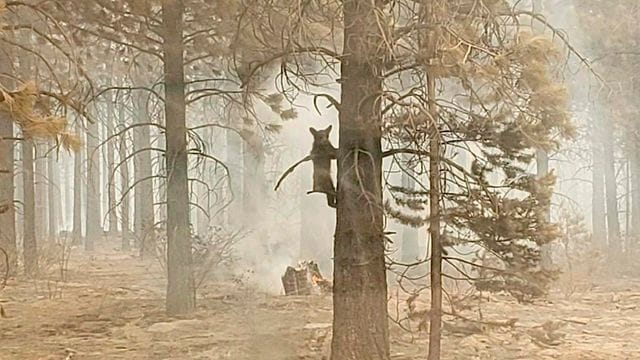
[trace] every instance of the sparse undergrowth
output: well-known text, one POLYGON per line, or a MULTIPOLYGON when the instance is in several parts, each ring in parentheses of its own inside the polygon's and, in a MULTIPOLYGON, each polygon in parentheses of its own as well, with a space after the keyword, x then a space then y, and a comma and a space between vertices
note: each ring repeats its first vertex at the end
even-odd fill
MULTIPOLYGON (((7 317, 0 320, 0 335, 2 339, 1 359, 64 359, 70 354, 79 359, 247 359, 281 360, 298 359, 320 360, 326 355, 331 335, 331 300, 330 296, 292 297, 268 295, 250 288, 244 282, 210 281, 202 285, 197 312, 188 318, 170 319, 164 312, 164 278, 158 262, 152 258, 144 260, 112 249, 118 247, 106 243, 91 256, 75 250, 70 259, 63 298, 42 297, 28 281, 11 280, 0 296, 7 317)), ((531 305, 522 305, 509 296, 498 294, 456 299, 456 315, 445 315, 443 360, 492 359, 588 359, 601 360, 632 359, 640 350, 640 344, 633 340, 640 335, 640 329, 633 325, 640 321, 640 315, 634 307, 640 294, 635 290, 640 284, 638 280, 627 279, 600 283, 587 293, 576 293, 568 300, 561 291, 552 290, 546 301, 538 301, 531 305), (477 302, 481 302, 482 322, 478 320, 477 302)), ((393 323, 390 327, 393 359, 410 360, 426 360, 427 333, 418 329, 416 320, 411 334, 393 323)), ((429 307, 428 296, 414 299, 414 311, 419 312, 429 307)), ((390 313, 396 310, 394 304, 390 303, 390 313)))

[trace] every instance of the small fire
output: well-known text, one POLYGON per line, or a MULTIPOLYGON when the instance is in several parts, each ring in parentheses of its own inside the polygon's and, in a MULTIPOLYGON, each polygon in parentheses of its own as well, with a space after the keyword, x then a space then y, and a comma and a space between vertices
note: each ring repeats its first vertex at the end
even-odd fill
POLYGON ((316 274, 312 274, 312 279, 311 277, 312 282, 314 285, 318 285, 319 283, 324 282, 324 279, 316 274))

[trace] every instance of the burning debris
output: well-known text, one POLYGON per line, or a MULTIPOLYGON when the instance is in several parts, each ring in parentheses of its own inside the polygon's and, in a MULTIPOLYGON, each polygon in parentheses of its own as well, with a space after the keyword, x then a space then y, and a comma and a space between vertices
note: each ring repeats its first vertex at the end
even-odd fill
POLYGON ((296 268, 288 266, 282 278, 283 287, 285 291, 285 295, 317 295, 331 293, 332 289, 331 281, 324 278, 320 272, 317 264, 313 261, 301 261, 296 268))

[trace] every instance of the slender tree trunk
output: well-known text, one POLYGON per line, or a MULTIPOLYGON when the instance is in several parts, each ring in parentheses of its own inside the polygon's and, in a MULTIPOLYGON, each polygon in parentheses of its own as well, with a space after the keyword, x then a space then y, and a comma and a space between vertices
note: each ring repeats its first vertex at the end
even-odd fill
MULTIPOLYGON (((142 255, 151 254, 155 251, 154 216, 153 197, 154 199, 151 162, 151 141, 150 126, 138 126, 134 131, 134 149, 137 153, 134 157, 134 182, 135 186, 134 193, 134 224, 136 243, 142 255)), ((141 93, 137 99, 137 113, 136 120, 138 124, 147 124, 152 120, 148 117, 147 108, 148 94, 141 93)))
MULTIPOLYGON (((196 222, 196 233, 200 236, 204 238, 207 236, 209 228, 210 216, 211 214, 209 206, 209 196, 205 187, 201 184, 195 184, 197 191, 197 201, 198 207, 194 207, 196 222)), ((208 172, 205 171, 202 178, 206 179, 208 172)))
POLYGON ((613 130, 610 125, 603 128, 604 132, 604 174, 605 184, 607 229, 609 244, 609 253, 614 259, 618 259, 621 254, 620 231, 617 196, 617 186, 615 168, 613 130))
POLYGON ((167 259, 168 281, 166 305, 168 313, 172 315, 186 314, 192 312, 195 307, 195 287, 192 268, 191 249, 189 226, 188 171, 188 161, 186 137, 186 108, 184 86, 183 19, 184 10, 182 1, 176 0, 163 0, 164 62, 166 131, 167 205, 167 259))
MULTIPOLYGON (((442 300, 442 275, 443 247, 441 239, 440 221, 440 199, 441 195, 440 182, 441 153, 440 134, 436 104, 435 76, 427 68, 427 84, 428 106, 431 117, 435 122, 432 126, 431 136, 429 149, 430 153, 429 162, 430 210, 429 217, 429 234, 431 242, 430 276, 431 296, 429 341, 428 360, 439 360, 441 355, 442 300)), ((427 40, 429 53, 435 55, 434 32, 429 32, 427 40)), ((427 19, 431 21, 433 13, 433 6, 430 2, 426 7, 427 19)))
POLYGON ((29 276, 33 276, 37 275, 38 263, 38 259, 36 235, 36 209, 35 188, 34 165, 34 143, 28 139, 22 142, 23 178, 23 204, 24 208, 23 233, 23 253, 25 274, 29 276))
MULTIPOLYGON (((193 211, 195 212, 196 226, 196 233, 203 238, 207 237, 211 220, 210 216, 212 216, 210 207, 209 196, 207 189, 203 184, 195 183, 191 186, 196 186, 197 200, 198 207, 193 207, 193 211)), ((215 137, 212 127, 204 130, 203 141, 206 148, 210 150, 214 148, 212 142, 215 137)), ((205 164, 202 168, 202 173, 201 180, 208 184, 211 179, 208 164, 205 164)), ((206 114, 208 110, 206 106, 208 104, 203 101, 201 110, 203 114, 206 114)))
POLYGON ((60 202, 60 195, 61 185, 60 178, 58 175, 58 166, 63 165, 57 161, 56 155, 53 151, 47 158, 48 188, 48 200, 49 236, 52 240, 58 236, 60 219, 62 215, 62 208, 60 202))
POLYGON ((636 251, 640 236, 640 155, 638 155, 638 150, 635 150, 630 157, 631 185, 631 227, 632 237, 630 247, 636 251))
POLYGON ((624 244, 625 254, 630 254, 629 252, 631 239, 631 235, 630 231, 631 227, 630 221, 631 211, 631 204, 632 188, 631 179, 630 160, 627 158, 625 158, 624 163, 624 172, 625 176, 624 181, 624 207, 625 205, 624 213, 625 219, 624 240, 624 244))
MULTIPOLYGON (((402 237, 401 258, 403 262, 412 262, 417 260, 420 256, 418 237, 418 229, 410 226, 404 226, 402 232, 402 237)), ((401 179, 401 184, 403 188, 410 190, 415 190, 415 179, 412 177, 413 173, 412 169, 407 168, 402 172, 401 179)), ((404 154, 405 165, 410 157, 410 156, 404 154)))
POLYGON ((592 147, 593 164, 592 177, 592 227, 594 246, 601 251, 605 251, 607 247, 606 220, 605 216, 604 175, 604 160, 603 147, 598 134, 600 127, 596 127, 594 131, 592 147))
POLYGON ((46 145, 43 143, 34 141, 35 157, 35 171, 34 175, 35 183, 36 211, 35 222, 36 220, 36 239, 43 240, 47 239, 48 229, 48 205, 47 187, 48 177, 47 172, 46 145))
POLYGON ((344 43, 341 67, 341 103, 339 115, 339 132, 337 208, 334 248, 334 275, 332 360, 390 360, 387 309, 387 292, 382 202, 381 106, 379 96, 382 92, 381 72, 384 47, 372 40, 380 40, 380 24, 378 14, 384 6, 381 1, 345 0, 343 4, 344 43))
POLYGON ((102 236, 101 225, 101 202, 100 175, 100 170, 99 153, 97 148, 99 136, 98 131, 98 127, 96 123, 89 123, 88 128, 86 145, 87 153, 87 175, 86 198, 86 226, 85 251, 93 251, 95 247, 94 242, 102 236))
MULTIPOLYGON (((77 245, 82 243, 83 233, 82 229, 83 227, 82 217, 83 207, 82 197, 83 193, 82 191, 84 182, 83 179, 83 172, 82 172, 84 161, 84 149, 80 149, 74 154, 73 173, 73 221, 72 230, 73 244, 77 245)), ((83 137, 80 129, 80 124, 76 123, 76 132, 79 137, 83 137)))
MULTIPOLYGON (((15 275, 18 263, 17 259, 16 226, 16 216, 14 200, 16 195, 15 187, 16 175, 14 170, 15 156, 14 148, 16 144, 14 140, 14 124, 11 115, 6 112, 0 112, 0 206, 6 207, 6 211, 0 213, 0 247, 4 249, 9 257, 9 269, 10 275, 15 275)), ((12 64, 10 53, 6 49, 0 52, 0 73, 9 75, 13 73, 12 64)), ((0 82, 6 87, 11 88, 13 84, 5 77, 1 77, 0 82)))
MULTIPOLYGON (((537 177, 542 178, 549 174, 549 160, 547 152, 543 150, 537 150, 536 155, 537 177)), ((541 267, 546 270, 551 270, 553 266, 552 252, 552 248, 551 244, 546 244, 541 247, 541 267)), ((551 222, 550 206, 543 210, 545 211, 545 218, 547 222, 551 222)))
POLYGON ((62 207, 63 211, 63 229, 68 231, 70 229, 69 224, 72 228, 73 218, 73 183, 74 179, 73 170, 73 161, 72 154, 66 154, 64 164, 64 173, 61 177, 61 181, 63 184, 64 199, 62 207))
POLYGON ((106 164, 106 176, 108 188, 108 231, 109 235, 114 236, 117 232, 117 226, 118 222, 116 204, 116 188, 114 172, 115 164, 115 140, 110 139, 114 132, 114 125, 116 121, 114 101, 110 95, 107 100, 108 116, 106 127, 106 138, 110 140, 106 144, 107 149, 106 164))
MULTIPOLYGON (((155 177, 153 181, 153 188, 156 189, 153 194, 154 212, 156 219, 155 221, 160 222, 167 220, 167 206, 164 202, 167 192, 165 180, 159 177, 155 177)), ((166 161, 162 153, 154 152, 152 158, 152 164, 155 164, 155 168, 152 167, 152 173, 167 177, 166 161)), ((156 131, 151 133, 153 141, 160 148, 164 149, 167 145, 165 136, 157 129, 151 129, 156 131)))
MULTIPOLYGON (((15 227, 14 188, 14 141, 10 139, 14 138, 13 129, 13 122, 9 115, 5 113, 0 113, 0 206, 2 206, 4 211, 0 213, 0 247, 6 251, 9 257, 9 267, 11 275, 15 274, 17 263, 17 252, 15 227)), ((0 67, 3 60, 1 58, 0 67)))
MULTIPOLYGON (((130 196, 128 191, 129 185, 129 169, 128 162, 124 161, 127 155, 127 150, 126 133, 119 138, 119 158, 122 163, 120 166, 121 184, 120 189, 121 198, 120 210, 121 229, 122 249, 124 251, 130 251, 130 246, 129 218, 130 196)), ((124 120, 124 106, 120 105, 120 120, 124 127, 126 124, 124 120)))

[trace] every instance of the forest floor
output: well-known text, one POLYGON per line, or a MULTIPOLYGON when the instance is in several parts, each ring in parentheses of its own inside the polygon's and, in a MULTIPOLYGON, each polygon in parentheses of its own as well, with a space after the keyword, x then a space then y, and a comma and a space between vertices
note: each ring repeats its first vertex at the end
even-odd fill
MULTIPOLYGON (((203 359, 264 360, 323 359, 330 347, 331 303, 330 296, 288 297, 264 294, 240 282, 213 283, 200 290, 197 312, 188 318, 172 320, 163 313, 164 282, 158 261, 151 259, 142 261, 131 254, 116 251, 117 244, 105 243, 89 256, 78 249, 72 252, 66 283, 58 283, 42 280, 12 279, 0 294, 0 302, 6 314, 0 321, 0 359, 203 359)), ((593 284, 568 298, 557 289, 546 301, 531 305, 521 305, 505 296, 494 296, 482 305, 483 318, 487 323, 475 327, 448 317, 443 342, 443 359, 608 359, 640 359, 640 307, 640 280, 624 279, 616 282, 593 284), (498 325, 511 318, 518 319, 513 327, 498 325)), ((427 335, 423 332, 412 335, 391 324, 392 360, 426 359, 427 335)), ((397 311, 392 303, 390 313, 397 311)), ((467 317, 474 317, 470 309, 467 317)))

